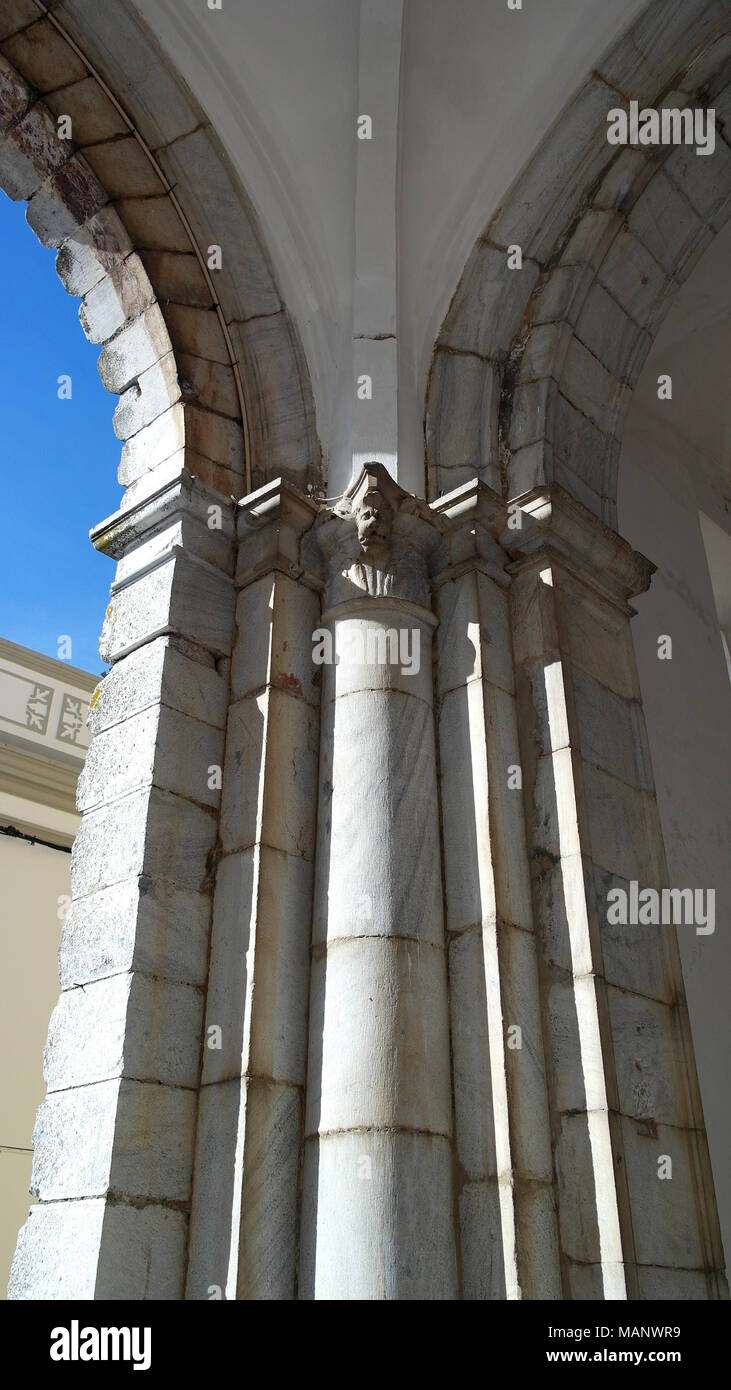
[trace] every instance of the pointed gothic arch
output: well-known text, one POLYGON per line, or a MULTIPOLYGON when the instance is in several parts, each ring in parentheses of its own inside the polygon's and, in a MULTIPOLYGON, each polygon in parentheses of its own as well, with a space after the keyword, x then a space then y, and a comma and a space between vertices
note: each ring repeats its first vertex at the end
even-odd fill
POLYGON ((697 0, 669 11, 663 0, 654 0, 606 55, 555 124, 474 247, 438 335, 429 376, 425 422, 429 495, 433 498, 476 476, 504 495, 515 499, 546 483, 557 482, 610 525, 616 524, 616 483, 623 419, 647 352, 677 290, 731 212, 731 48, 723 6, 712 0, 697 0), (693 106, 716 111, 716 142, 713 156, 698 157, 690 146, 616 147, 607 142, 607 112, 634 99, 643 107, 693 106), (521 247, 522 269, 508 269, 508 247, 521 247))

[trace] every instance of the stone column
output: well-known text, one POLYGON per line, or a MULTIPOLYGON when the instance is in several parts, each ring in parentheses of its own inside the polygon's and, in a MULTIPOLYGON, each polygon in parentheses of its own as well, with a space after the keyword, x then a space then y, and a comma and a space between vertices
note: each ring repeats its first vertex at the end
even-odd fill
POLYGON ((211 882, 220 791, 211 770, 221 765, 228 682, 220 670, 231 645, 233 609, 233 527, 231 502, 183 473, 156 493, 96 528, 94 543, 119 561, 99 650, 114 665, 90 701, 93 741, 77 791, 83 820, 72 855, 72 905, 65 923, 60 955, 62 994, 52 1018, 45 1058, 48 1093, 38 1115, 34 1137, 33 1190, 39 1198, 19 1237, 8 1296, 25 1299, 181 1299, 184 1294, 187 1235, 209 930, 211 882))
POLYGON ((299 566, 300 536, 312 523, 318 507, 281 480, 269 483, 239 503, 236 628, 224 770, 221 827, 206 1012, 206 1039, 201 1085, 187 1298, 293 1299, 296 1285, 299 1185, 304 1102, 319 729, 319 675, 312 662, 312 634, 319 622, 320 602, 299 566))
POLYGON ((438 573, 438 716, 457 1163, 456 1170, 463 1299, 553 1299, 562 1297, 536 948, 525 825, 509 611, 507 556, 495 539, 505 527, 505 505, 476 479, 433 504, 434 511, 450 522, 448 562, 438 573))
POLYGON ((609 894, 620 888, 631 904, 631 883, 658 891, 668 882, 631 636, 629 599, 647 587, 653 566, 558 486, 524 496, 522 526, 505 532, 503 542, 513 555, 511 592, 522 771, 528 819, 535 908, 541 943, 541 978, 564 1289, 564 1297, 576 1299, 709 1298, 723 1296, 723 1260, 674 925, 616 923, 609 894))
POLYGON ((431 637, 435 623, 429 599, 428 565, 442 542, 438 519, 394 483, 381 465, 367 465, 334 511, 324 513, 314 528, 309 551, 321 556, 325 587, 322 627, 323 703, 299 1296, 308 1299, 448 1299, 458 1297, 453 1212, 451 1085, 432 685, 431 637))

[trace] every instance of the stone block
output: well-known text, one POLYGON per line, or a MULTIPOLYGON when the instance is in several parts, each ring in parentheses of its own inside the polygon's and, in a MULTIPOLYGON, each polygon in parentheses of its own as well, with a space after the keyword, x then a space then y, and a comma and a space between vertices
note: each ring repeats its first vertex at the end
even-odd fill
POLYGON ((191 103, 184 85, 160 63, 156 44, 134 11, 111 9, 92 0, 64 0, 64 18, 74 38, 83 46, 92 47, 100 56, 102 68, 105 62, 113 72, 120 52, 125 54, 124 70, 117 83, 116 92, 123 103, 132 105, 143 114, 149 140, 153 148, 166 144, 193 130, 201 120, 199 110, 191 103))
POLYGON ((639 332, 636 324, 598 282, 587 296, 576 324, 576 335, 595 357, 618 379, 634 385, 650 345, 650 335, 639 332))
POLYGON ((558 593, 562 634, 568 654, 574 667, 578 666, 597 681, 623 698, 640 701, 641 695, 637 674, 629 619, 588 590, 585 586, 572 583, 561 570, 555 570, 553 594, 558 593))
POLYGON ((306 1131, 400 1127, 448 1136, 452 1130, 448 1024, 444 955, 438 949, 398 938, 360 937, 329 946, 327 957, 313 961, 310 1007, 310 1040, 306 1131))
POLYGON ((614 208, 603 208, 591 207, 583 213, 576 228, 561 255, 560 266, 589 266, 596 270, 603 259, 608 246, 622 223, 622 215, 614 208))
POLYGON ((93 343, 103 343, 119 331, 128 320, 139 318, 153 303, 153 292, 140 258, 133 254, 112 268, 85 296, 79 311, 80 320, 86 336, 93 343))
POLYGON ((179 370, 184 383, 185 394, 190 396, 203 408, 233 419, 241 419, 241 408, 234 375, 230 366, 217 363, 201 357, 190 355, 181 351, 178 355, 179 370))
MULTIPOLYGON (((31 100, 31 92, 27 85, 11 65, 0 54, 0 131, 4 131, 11 121, 16 120, 27 108, 31 100)), ((4 144, 3 168, 7 157, 5 142, 4 144)))
POLYGON ((542 438, 545 430, 549 395, 555 388, 549 378, 539 382, 529 383, 516 387, 513 396, 509 435, 509 446, 512 451, 517 451, 542 438))
MULTIPOLYGON (((602 1260, 597 1208, 594 1167, 589 1131, 589 1117, 585 1114, 562 1114, 560 1122, 560 1131, 554 1154, 557 1188, 560 1242, 562 1252, 570 1258, 585 1264, 600 1264, 602 1260)), ((608 1179, 613 1184, 613 1177, 603 1173, 601 1180, 608 1179)))
POLYGON ((588 890, 593 892, 600 933, 604 976, 608 982, 627 990, 635 990, 644 995, 667 1002, 672 1002, 676 990, 668 950, 670 944, 666 937, 669 929, 660 925, 620 924, 608 921, 609 892, 620 888, 629 898, 630 887, 628 881, 592 864, 588 890))
POLYGON ((185 443, 185 408, 182 402, 177 402, 128 439, 123 446, 118 474, 119 482, 127 486, 171 458, 181 453, 185 443))
POLYGON ((240 1300, 293 1300, 295 1292, 299 1214, 299 1177, 302 1122, 302 1092, 296 1087, 266 1082, 254 1077, 247 1086, 241 1202, 241 1220, 236 1298, 240 1300))
POLYGON ((159 174, 148 158, 139 142, 132 135, 95 144, 85 152, 87 159, 111 198, 115 199, 159 196, 164 190, 159 174))
POLYGON ((694 146, 678 146, 673 149, 664 165, 664 173, 691 203, 703 221, 718 231, 724 226, 731 209, 731 195, 728 190, 731 183, 731 152, 725 142, 717 136, 713 156, 697 156, 694 146))
POLYGON ((547 991, 546 1010, 555 1108, 566 1114, 578 1114, 594 1107, 597 1097, 606 1093, 605 1061, 599 1029, 595 978, 589 974, 576 977, 561 977, 555 974, 547 991))
POLYGON ((175 644, 178 638, 161 637, 137 649, 116 663, 94 692, 87 722, 94 735, 124 721, 140 711, 159 702, 172 709, 220 729, 224 729, 228 702, 228 685, 212 665, 204 665, 175 644))
POLYGON ((594 182, 610 159, 612 151, 606 140, 606 112, 621 102, 620 94, 600 79, 593 77, 588 80, 563 114, 561 122, 553 129, 514 186, 510 197, 490 228, 490 238, 502 245, 517 243, 522 246, 524 256, 542 262, 546 260, 563 229, 567 226, 583 190, 594 182))
POLYGON ((225 366, 232 362, 217 312, 212 308, 197 308, 184 303, 174 303, 167 306, 166 319, 174 346, 178 349, 225 366))
POLYGON ((79 897, 139 875, 165 879, 172 884, 200 892, 206 882, 209 856, 216 839, 216 823, 214 815, 181 798, 153 787, 125 798, 84 816, 74 844, 71 867, 73 895, 79 897))
POLYGON ((83 157, 76 153, 31 197, 25 219, 43 245, 56 249, 107 204, 107 195, 83 157))
MULTIPOLYGON (((599 429, 611 434, 613 423, 613 414, 622 388, 620 380, 604 367, 594 355, 584 347, 578 338, 574 337, 567 352, 560 384, 562 392, 570 402, 599 429)), ((555 432, 550 432, 556 456, 558 440, 555 432)), ((574 471, 580 471, 573 463, 574 471)))
POLYGON ((509 269, 506 249, 479 240, 473 251, 437 342, 438 347, 446 347, 477 354, 484 358, 499 358, 507 352, 518 329, 539 274, 539 266, 533 261, 524 258, 521 269, 509 269))
POLYGON ((94 737, 77 787, 77 808, 86 811, 143 787, 154 785, 205 806, 215 807, 219 804, 223 762, 223 732, 205 723, 158 704, 131 716, 94 737))
POLYGON ((723 1276, 702 1269, 694 1270, 665 1268, 649 1266, 639 1266, 637 1272, 640 1300, 667 1302, 709 1301, 728 1297, 725 1288, 726 1282, 723 1276))
POLYGON ((466 1182, 460 1191, 458 1201, 462 1279, 462 1299, 466 1301, 500 1301, 506 1298, 503 1248, 498 1187, 496 1181, 486 1182, 466 1182))
POLYGON ((106 1202, 102 1197, 80 1201, 62 1201, 34 1205, 20 1234, 8 1295, 13 1300, 182 1300, 187 1228, 185 1213, 150 1204, 141 1208, 106 1202))
POLYGON ((99 889, 73 901, 64 923, 59 954, 61 986, 65 989, 106 977, 118 971, 134 970, 199 986, 206 981, 210 910, 210 896, 143 875, 99 889))
POLYGON ((605 686, 594 680, 578 667, 570 675, 578 741, 584 759, 632 786, 652 792, 654 788, 650 755, 642 707, 637 701, 621 699, 605 686))
POLYGON ((713 37, 723 17, 723 6, 714 0, 690 12, 683 0, 665 0, 661 6, 650 6, 642 10, 619 42, 615 43, 600 63, 600 73, 630 97, 636 97, 644 104, 650 105, 664 90, 670 77, 677 73, 678 55, 693 51, 713 37))
POLYGON ((179 187, 185 198, 185 210, 200 244, 204 249, 213 242, 222 248, 222 266, 213 279, 222 285, 221 298, 231 305, 231 318, 246 319, 275 314, 281 309, 281 300, 245 201, 232 198, 230 175, 223 165, 209 128, 204 127, 195 131, 159 152, 160 162, 171 184, 179 187))
MULTIPOLYGON (((131 383, 145 377, 146 373, 168 355, 172 356, 167 328, 159 305, 153 303, 140 315, 125 327, 106 345, 99 358, 98 371, 107 390, 121 394, 131 383)), ((175 382, 174 363, 169 379, 175 382)))
POLYGON ((365 609, 332 617, 328 625, 333 639, 333 662, 319 668, 325 673, 324 698, 339 701, 374 691, 386 693, 398 692, 408 699, 419 700, 431 708, 433 695, 432 663, 431 658, 432 625, 413 614, 395 613, 389 599, 382 603, 372 597, 365 609))
POLYGON ((593 765, 583 762, 582 777, 586 803, 587 824, 591 843, 591 855, 595 863, 620 876, 637 880, 645 887, 659 886, 663 875, 661 834, 657 809, 653 796, 644 791, 636 790, 593 765))
POLYGON ((496 929, 500 976, 504 1057, 507 1080, 511 1153, 514 1176, 522 1183, 528 1178, 550 1182, 552 1175, 552 1160, 536 955, 536 943, 533 934, 512 926, 500 924, 496 929), (520 1048, 509 1046, 508 1030, 517 1025, 521 1028, 520 1048))
MULTIPOLYGON (((46 178, 68 160, 71 152, 68 142, 59 140, 56 125, 41 103, 36 103, 7 130, 3 138, 2 187, 13 201, 27 200, 40 188, 46 178)), ((8 119, 25 105, 24 92, 8 73, 0 90, 3 107, 8 119)))
POLYGON ((495 488, 499 485, 498 472, 494 464, 500 385, 497 367, 480 358, 438 350, 435 357, 429 394, 436 407, 427 414, 427 445, 429 466, 440 470, 438 494, 477 476, 495 488))
POLYGON ((665 291, 667 279, 666 273, 639 239, 624 227, 617 236, 598 270, 598 278, 614 299, 635 322, 644 324, 649 320, 665 291))
POLYGON ((217 870, 210 973, 207 997, 206 1029, 220 1027, 221 1047, 204 1049, 203 1078, 204 1085, 249 1073, 295 1084, 305 1084, 310 931, 313 870, 308 862, 261 845, 223 859, 217 870))
POLYGON ((440 1135, 375 1132, 328 1135, 305 1144, 299 1298, 304 1299, 432 1301, 452 1300, 458 1297, 453 1215, 452 1160, 448 1141, 440 1135))
POLYGON ((661 170, 648 184, 632 209, 628 219, 628 227, 669 275, 675 274, 695 242, 704 231, 704 224, 685 197, 661 170))
MULTIPOLYGON (((173 352, 169 352, 153 365, 144 370, 120 398, 113 417, 113 426, 118 439, 125 441, 165 412, 179 399, 181 394, 176 361, 173 352)), ((129 370, 134 371, 134 364, 129 364, 129 370)))
POLYGON ((197 1088, 203 1015, 203 992, 185 985, 128 972, 63 992, 52 1014, 44 1059, 44 1073, 49 1093, 120 1077, 180 1087, 197 1088))
POLYGON ((186 438, 188 446, 194 451, 231 471, 231 475, 228 479, 228 493, 232 492, 238 479, 243 479, 245 471, 245 443, 241 422, 190 404, 186 410, 186 438))
POLYGON ((560 1301, 563 1297, 560 1257, 554 1193, 552 1185, 520 1184, 515 1194, 517 1227, 516 1237, 519 1286, 523 1300, 560 1301))
POLYGON ((34 1132, 34 1155, 32 1191, 44 1201, 110 1195, 121 1197, 184 1202, 189 1197, 196 1100, 195 1091, 118 1079, 49 1094, 39 1109, 34 1132))
POLYGON ((534 326, 527 336, 520 361, 518 380, 521 384, 530 381, 537 381, 544 377, 551 376, 556 380, 560 379, 561 366, 571 334, 570 325, 558 323, 546 323, 534 326))
POLYGON ((106 206, 91 217, 83 228, 78 228, 61 244, 56 261, 56 272, 70 295, 83 296, 104 277, 108 270, 117 265, 133 252, 130 239, 115 210, 110 206, 106 206))
POLYGON ((496 1163, 485 972, 482 930, 472 929, 461 933, 450 941, 448 954, 451 1031, 456 1146, 459 1163, 467 1178, 474 1180, 490 1177, 496 1180, 497 1168, 496 1163))
POLYGON ((312 636, 320 622, 320 601, 314 592, 277 572, 248 585, 238 596, 236 613, 237 640, 233 651, 231 672, 232 696, 236 699, 260 689, 270 682, 316 706, 320 701, 320 673, 312 660, 312 636))
POLYGON ((39 14, 38 7, 34 0, 13 0, 13 3, 4 5, 0 19, 0 40, 4 40, 38 20, 39 14))
POLYGON ((178 552, 149 572, 112 594, 100 640, 100 652, 104 660, 115 661, 143 643, 172 632, 181 637, 197 643, 217 656, 228 655, 231 646, 233 617, 233 599, 231 581, 208 565, 178 552))
MULTIPOLYGON (((281 474, 291 479, 315 473, 319 466, 319 454, 313 406, 309 393, 303 395, 303 367, 298 343, 294 339, 286 310, 279 313, 231 325, 231 335, 244 380, 251 383, 249 400, 254 399, 253 417, 250 422, 253 438, 252 451, 269 478, 281 474)), ((258 477, 256 463, 254 470, 255 487, 265 482, 264 476, 258 477)))
POLYGON ((678 1012, 669 1005, 608 985, 607 997, 620 1107, 623 1113, 632 1118, 683 1127, 703 1126, 702 1115, 691 1111, 684 1043, 678 1012))
POLYGON ((248 697, 231 706, 226 751, 226 774, 221 814, 221 838, 225 852, 246 848, 260 841, 274 848, 309 860, 313 858, 316 809, 318 723, 315 711, 301 700, 272 687, 263 695, 248 697), (277 774, 270 773, 271 749, 277 749, 277 774))
POLYGON ((320 774, 318 853, 329 867, 327 893, 316 894, 313 939, 318 942, 342 937, 391 935, 395 930, 403 938, 442 945, 442 895, 435 776, 433 712, 422 701, 394 692, 390 694, 374 691, 346 697, 328 705, 323 729, 320 774), (366 814, 365 828, 353 802, 356 793, 366 814), (411 865, 409 874, 391 868, 405 863, 411 865), (374 876, 374 862, 389 867, 374 876))
POLYGON ((211 291, 195 254, 148 249, 141 253, 141 257, 160 300, 203 309, 210 309, 212 305, 211 291))
POLYGON ((128 134, 129 126, 105 94, 95 78, 86 75, 80 80, 45 95, 45 103, 57 120, 62 114, 71 118, 73 139, 76 145, 87 148, 92 145, 128 134))
POLYGON ((691 1131, 622 1116, 621 1126, 636 1256, 639 1264, 696 1269, 704 1265, 704 1255, 700 1235, 695 1193, 701 1178, 698 1172, 695 1151, 697 1140, 691 1131), (658 1161, 662 1155, 672 1160, 672 1176, 660 1179, 658 1161))
MULTIPOLYGON (((190 237, 183 224, 174 205, 167 195, 149 197, 121 198, 117 204, 119 216, 127 228, 137 250, 148 249, 183 252, 191 252, 190 237)), ((157 72, 162 72, 159 62, 154 65, 157 72)))
POLYGON ((37 10, 34 17, 37 21, 3 41, 3 54, 23 75, 26 80, 39 92, 46 93, 85 77, 87 73, 86 66, 49 20, 39 18, 37 10))
POLYGON ((442 585, 440 592, 438 640, 439 652, 439 689, 442 694, 480 676, 511 693, 513 688, 512 652, 507 598, 503 590, 479 570, 442 585))

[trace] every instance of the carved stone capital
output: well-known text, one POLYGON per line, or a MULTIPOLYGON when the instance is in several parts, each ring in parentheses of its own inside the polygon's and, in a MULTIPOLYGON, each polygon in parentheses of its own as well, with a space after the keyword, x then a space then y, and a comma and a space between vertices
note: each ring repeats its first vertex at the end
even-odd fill
POLYGON ((424 608, 430 608, 430 576, 444 559, 446 524, 425 503, 404 491, 380 463, 368 463, 334 506, 321 512, 303 544, 303 565, 319 574, 325 593, 325 605, 327 609, 360 597, 390 597, 407 600, 424 608))

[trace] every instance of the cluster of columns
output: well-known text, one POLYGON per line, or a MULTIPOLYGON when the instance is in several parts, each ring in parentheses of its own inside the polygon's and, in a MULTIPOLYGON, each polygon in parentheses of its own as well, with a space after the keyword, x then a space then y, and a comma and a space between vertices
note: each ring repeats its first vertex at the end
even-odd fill
POLYGON ((610 925, 606 895, 613 886, 663 886, 665 867, 631 638, 629 599, 648 585, 652 566, 559 487, 537 489, 510 508, 477 480, 427 506, 368 464, 333 508, 317 504, 280 479, 234 505, 187 475, 98 529, 95 542, 120 561, 101 647, 114 666, 92 701, 93 743, 79 792, 84 817, 73 855, 73 898, 61 953, 62 991, 45 1053, 48 1091, 36 1128, 33 1185, 39 1200, 21 1234, 9 1292, 14 1298, 363 1299, 603 1299, 724 1296, 723 1261, 674 928, 610 925))

